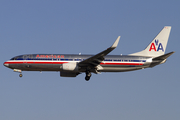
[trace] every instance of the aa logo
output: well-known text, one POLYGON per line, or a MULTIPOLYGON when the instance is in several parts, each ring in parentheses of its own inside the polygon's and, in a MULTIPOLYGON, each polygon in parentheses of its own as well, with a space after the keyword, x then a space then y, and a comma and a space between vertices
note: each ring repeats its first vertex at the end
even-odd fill
POLYGON ((160 44, 158 39, 156 40, 155 38, 155 43, 151 43, 151 45, 149 51, 157 51, 162 50, 164 53, 164 50, 161 42, 160 44))

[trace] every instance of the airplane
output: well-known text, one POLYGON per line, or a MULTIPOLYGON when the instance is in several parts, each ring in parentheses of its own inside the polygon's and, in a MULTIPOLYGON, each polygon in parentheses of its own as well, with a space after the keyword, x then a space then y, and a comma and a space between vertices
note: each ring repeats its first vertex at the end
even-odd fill
POLYGON ((75 77, 81 73, 85 73, 86 75, 84 80, 89 81, 92 74, 90 73, 100 74, 98 73, 105 72, 122 72, 138 70, 146 68, 151 68, 155 66, 166 62, 167 58, 174 53, 174 51, 169 53, 165 54, 165 52, 171 29, 171 26, 165 26, 159 33, 145 49, 139 52, 127 55, 107 55, 116 48, 119 42, 120 38, 120 35, 116 40, 112 46, 101 52, 95 55, 91 55, 71 54, 28 54, 16 56, 9 60, 5 62, 4 63, 3 65, 11 69, 16 72, 20 72, 19 77, 22 77, 22 71, 59 71, 61 77, 75 77))

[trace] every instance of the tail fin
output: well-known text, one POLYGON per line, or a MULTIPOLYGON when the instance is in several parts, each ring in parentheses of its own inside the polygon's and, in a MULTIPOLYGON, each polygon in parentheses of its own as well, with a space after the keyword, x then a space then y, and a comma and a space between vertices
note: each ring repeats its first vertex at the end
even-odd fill
POLYGON ((165 26, 161 31, 153 40, 144 50, 136 53, 131 54, 129 55, 141 56, 145 56, 156 57, 162 55, 164 55, 166 48, 169 36, 171 30, 171 26, 165 26))

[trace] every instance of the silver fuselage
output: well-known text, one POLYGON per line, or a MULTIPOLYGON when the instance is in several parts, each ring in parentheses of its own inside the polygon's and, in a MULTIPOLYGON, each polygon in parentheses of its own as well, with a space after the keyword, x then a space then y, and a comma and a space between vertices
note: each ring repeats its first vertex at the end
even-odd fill
MULTIPOLYGON (((25 71, 62 71, 61 66, 65 63, 77 63, 78 66, 78 63, 87 59, 88 58, 92 57, 94 55, 88 55, 60 54, 25 54, 27 55, 22 55, 14 57, 12 59, 5 62, 4 63, 5 66, 9 68, 14 69, 25 71)), ((125 55, 109 55, 105 56, 103 61, 97 66, 97 71, 100 72, 120 72, 136 70, 145 68, 150 67, 150 66, 152 62, 152 58, 150 57, 135 56, 125 55)), ((86 70, 87 69, 83 69, 83 67, 79 67, 77 72, 85 72, 86 70)))

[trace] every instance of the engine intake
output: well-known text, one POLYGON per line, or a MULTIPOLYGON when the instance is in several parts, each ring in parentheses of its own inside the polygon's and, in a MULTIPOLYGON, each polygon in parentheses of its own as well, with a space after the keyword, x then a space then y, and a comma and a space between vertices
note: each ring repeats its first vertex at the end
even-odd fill
POLYGON ((62 65, 61 69, 64 71, 78 71, 78 67, 77 63, 66 63, 62 64, 62 65))

